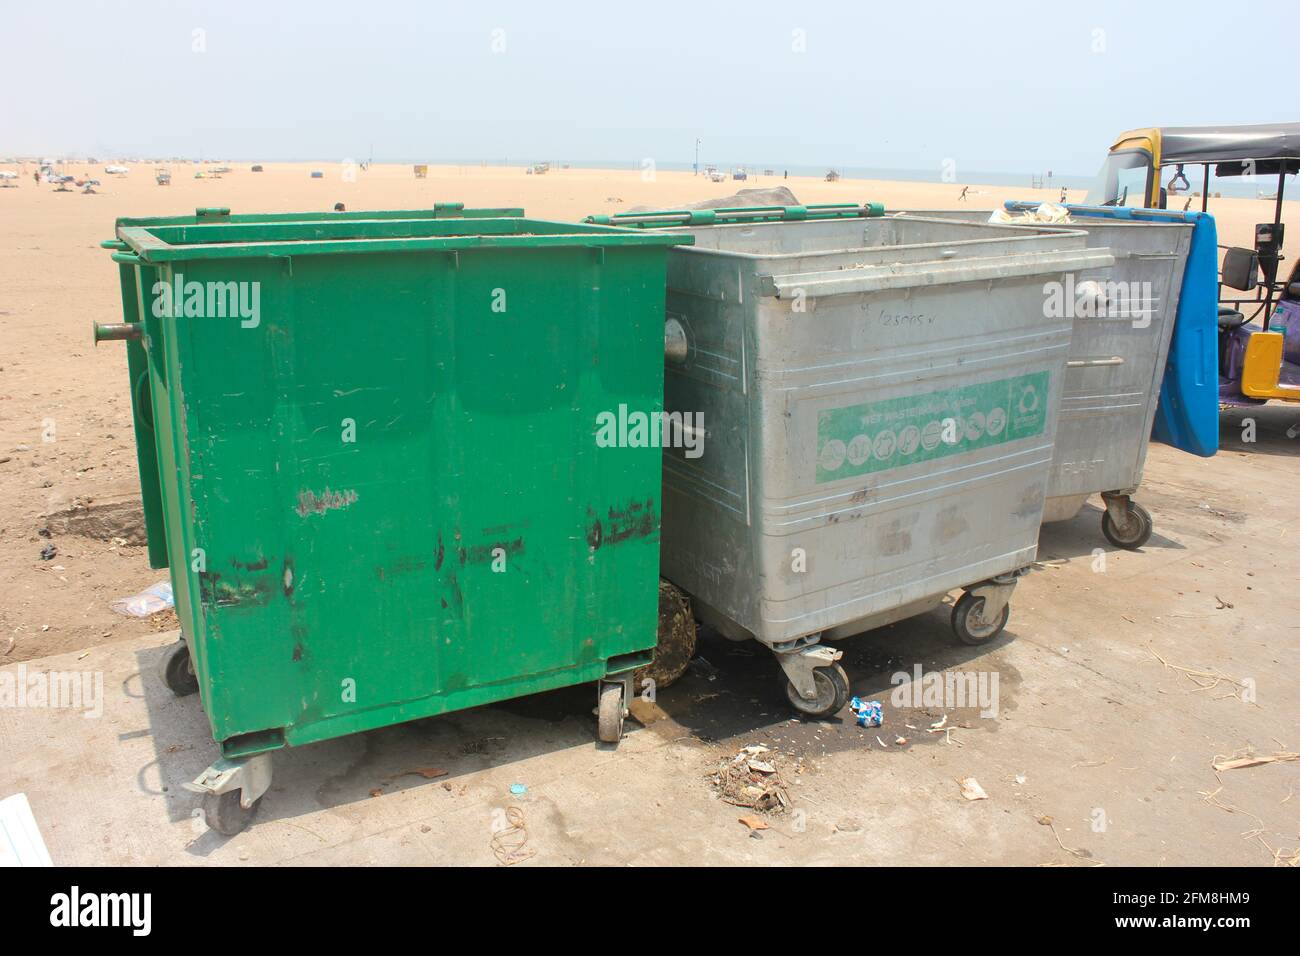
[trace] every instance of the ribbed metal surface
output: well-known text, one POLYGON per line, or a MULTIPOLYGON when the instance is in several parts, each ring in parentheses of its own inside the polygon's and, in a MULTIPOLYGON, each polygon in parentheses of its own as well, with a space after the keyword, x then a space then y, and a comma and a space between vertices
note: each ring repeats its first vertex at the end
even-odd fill
MULTIPOLYGON (((1045 521, 1072 518, 1088 495, 1109 491, 1129 492, 1139 487, 1164 372, 1193 230, 1192 223, 1115 222, 1088 217, 1062 228, 1086 230, 1088 247, 1109 249, 1115 258, 1114 266, 1075 275, 1074 290, 1090 282, 1107 291, 1107 305, 1096 315, 1080 314, 1074 321, 1062 403, 1060 428, 1048 494, 1051 499, 1045 521)), ((917 216, 984 221, 987 211, 918 211, 917 216)), ((1042 226, 1010 226, 1030 234, 1041 233, 1042 226)))
POLYGON ((1031 563, 1049 479, 1071 320, 1044 317, 1044 283, 1111 262, 1105 250, 1087 250, 1082 232, 1029 233, 962 222, 876 219, 690 229, 698 246, 670 253, 668 311, 687 328, 691 348, 685 364, 668 363, 664 402, 669 411, 704 412, 704 455, 691 460, 678 449, 665 452, 664 575, 692 593, 704 617, 736 634, 776 643, 857 621, 871 627, 899 608, 1031 563))

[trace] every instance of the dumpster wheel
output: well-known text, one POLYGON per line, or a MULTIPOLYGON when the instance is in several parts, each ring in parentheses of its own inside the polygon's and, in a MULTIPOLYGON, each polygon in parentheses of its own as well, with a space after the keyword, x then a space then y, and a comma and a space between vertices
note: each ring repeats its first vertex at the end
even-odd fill
POLYGON ((951 620, 951 626, 958 640, 965 644, 974 646, 986 643, 1001 633, 1009 620, 1010 604, 1004 604, 1000 615, 993 622, 985 621, 982 614, 986 604, 986 599, 968 591, 954 605, 951 620))
POLYGON ((786 677, 786 695, 791 705, 801 714, 811 717, 825 717, 833 715, 845 707, 848 703, 850 691, 847 675, 838 662, 829 665, 817 667, 812 671, 817 695, 811 699, 804 699, 790 680, 786 677))
POLYGON ((183 697, 197 692, 199 688, 187 643, 182 637, 175 645, 166 651, 159 665, 159 675, 166 686, 178 697, 183 697))
POLYGON ((1107 540, 1117 547, 1129 550, 1139 549, 1148 542, 1152 534, 1153 524, 1151 516, 1145 508, 1136 502, 1129 501, 1125 516, 1126 520, 1123 527, 1119 527, 1112 519, 1109 508, 1102 514, 1102 531, 1107 540))
POLYGON ((226 836, 232 836, 244 830, 251 821, 258 805, 257 800, 248 808, 243 807, 241 801, 242 790, 232 790, 220 794, 210 793, 205 795, 202 802, 202 807, 205 819, 209 827, 226 836))
POLYGON ((625 712, 625 693, 626 685, 621 681, 601 682, 598 700, 598 737, 601 742, 616 745, 621 741, 625 712))
POLYGON ((661 578, 659 586, 658 625, 656 649, 653 662, 636 670, 634 677, 634 692, 640 692, 645 686, 645 681, 649 680, 656 691, 670 686, 683 675, 695 654, 697 643, 697 631, 689 600, 683 591, 661 578))

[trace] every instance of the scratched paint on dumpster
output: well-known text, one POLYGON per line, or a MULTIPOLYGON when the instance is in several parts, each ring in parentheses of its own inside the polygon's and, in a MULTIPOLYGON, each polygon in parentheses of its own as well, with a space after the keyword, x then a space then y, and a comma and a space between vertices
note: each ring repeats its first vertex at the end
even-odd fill
POLYGON ((1045 371, 994 381, 883 401, 824 410, 819 413, 816 480, 817 484, 938 459, 1042 434, 1046 423, 1050 373, 1045 371))

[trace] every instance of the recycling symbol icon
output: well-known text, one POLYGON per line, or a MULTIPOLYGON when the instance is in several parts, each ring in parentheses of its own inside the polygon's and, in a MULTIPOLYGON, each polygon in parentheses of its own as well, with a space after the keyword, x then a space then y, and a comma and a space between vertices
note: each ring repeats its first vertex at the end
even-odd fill
POLYGON ((1029 414, 1038 410, 1039 404, 1039 396, 1033 385, 1026 385, 1023 390, 1018 403, 1018 410, 1022 415, 1029 414))

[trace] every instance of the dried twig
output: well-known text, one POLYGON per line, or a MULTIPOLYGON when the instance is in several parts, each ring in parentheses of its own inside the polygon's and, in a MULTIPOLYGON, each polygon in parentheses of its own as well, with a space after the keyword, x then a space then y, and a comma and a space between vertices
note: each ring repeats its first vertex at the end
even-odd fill
POLYGON ((1270 755, 1257 755, 1247 752, 1243 755, 1237 755, 1225 756, 1216 754, 1212 761, 1212 767, 1216 772, 1228 770, 1240 769, 1274 763, 1294 761, 1300 759, 1300 752, 1280 751, 1270 755))
MULTIPOLYGON (((1240 690, 1245 690, 1247 686, 1245 682, 1216 671, 1201 670, 1172 663, 1163 657, 1148 644, 1145 649, 1166 668, 1182 673, 1197 686, 1198 690, 1208 690, 1216 688, 1223 683, 1227 683, 1240 690)), ((1238 696, 1236 692, 1231 696, 1238 696)))

